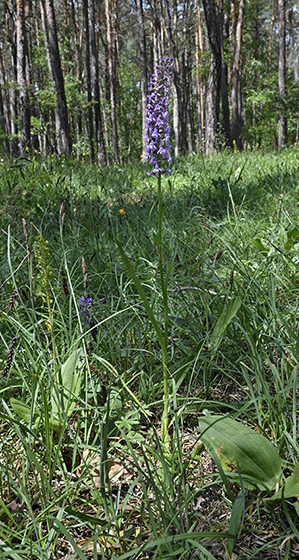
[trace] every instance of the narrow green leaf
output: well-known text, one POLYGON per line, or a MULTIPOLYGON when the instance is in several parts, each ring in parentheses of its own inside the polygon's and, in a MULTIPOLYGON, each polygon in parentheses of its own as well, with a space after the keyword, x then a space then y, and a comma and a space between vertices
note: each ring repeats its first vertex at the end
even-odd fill
POLYGON ((240 530, 240 525, 244 516, 245 510, 245 496, 244 489, 241 489, 234 502, 232 509, 229 525, 229 533, 235 536, 228 539, 228 551, 230 557, 233 552, 236 542, 238 534, 240 530))
POLYGON ((93 525, 99 525, 103 527, 107 527, 108 523, 107 521, 102 520, 97 517, 77 511, 68 506, 65 510, 66 512, 74 517, 83 521, 86 523, 89 523, 93 525))
POLYGON ((116 240, 117 245, 122 259, 125 266, 134 283, 136 288, 145 308, 145 309, 158 337, 161 348, 164 348, 164 340, 162 332, 158 323, 155 317, 151 306, 147 298, 142 285, 133 268, 126 254, 119 241, 116 240))
POLYGON ((235 299, 229 301, 225 306, 213 330, 212 337, 215 342, 214 350, 216 350, 219 346, 227 328, 229 324, 238 311, 241 305, 241 299, 238 295, 235 299))

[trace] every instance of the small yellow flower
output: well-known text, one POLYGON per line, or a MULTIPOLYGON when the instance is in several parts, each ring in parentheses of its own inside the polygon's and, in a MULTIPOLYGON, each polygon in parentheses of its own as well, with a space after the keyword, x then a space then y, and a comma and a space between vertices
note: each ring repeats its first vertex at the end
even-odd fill
POLYGON ((124 216, 125 214, 125 210, 122 208, 118 210, 120 216, 124 216))

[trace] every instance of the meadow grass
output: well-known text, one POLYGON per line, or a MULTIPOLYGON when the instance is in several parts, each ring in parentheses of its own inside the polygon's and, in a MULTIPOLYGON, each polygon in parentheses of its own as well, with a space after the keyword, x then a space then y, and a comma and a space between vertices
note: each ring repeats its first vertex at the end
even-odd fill
POLYGON ((162 179, 162 260, 167 291, 168 317, 167 357, 169 404, 169 448, 166 454, 161 437, 164 392, 162 350, 157 332, 163 329, 165 299, 161 290, 157 244, 158 222, 157 184, 143 163, 99 169, 74 160, 26 158, 2 165, 0 172, 1 257, 0 270, 0 387, 1 409, 0 557, 15 559, 165 558, 185 559, 295 558, 299 548, 298 513, 299 481, 294 481, 295 493, 276 502, 266 502, 274 492, 250 490, 231 480, 215 452, 201 444, 198 418, 207 412, 226 415, 243 422, 271 441, 282 459, 283 480, 293 473, 298 460, 298 302, 299 220, 298 216, 299 158, 295 148, 279 153, 222 153, 209 158, 196 154, 174 162, 172 177, 162 179), (83 295, 92 299, 86 317, 79 302, 83 295), (125 265, 122 250, 135 274, 125 265), (218 322, 226 310, 226 322, 218 322))

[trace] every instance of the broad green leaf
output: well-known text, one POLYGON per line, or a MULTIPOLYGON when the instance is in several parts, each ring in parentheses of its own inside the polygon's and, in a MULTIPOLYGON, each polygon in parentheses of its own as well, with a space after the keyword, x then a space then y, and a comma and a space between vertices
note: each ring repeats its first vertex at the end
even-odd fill
POLYGON ((79 394, 80 390, 85 361, 84 353, 82 349, 78 349, 73 352, 62 366, 58 376, 58 380, 56 385, 56 389, 58 393, 59 401, 54 389, 52 389, 51 401, 52 409, 52 421, 53 425, 60 424, 61 408, 62 408, 67 416, 70 416, 76 405, 76 398, 79 394))
POLYGON ((216 350, 219 346, 227 328, 229 324, 238 311, 241 305, 241 299, 238 295, 234 300, 230 300, 225 306, 213 330, 212 337, 215 341, 215 345, 214 350, 216 350))
POLYGON ((291 476, 287 477, 281 489, 272 496, 266 501, 269 503, 281 500, 282 498, 286 499, 291 498, 295 498, 299 499, 299 462, 295 466, 293 474, 291 476))
POLYGON ((10 403, 15 413, 20 417, 25 420, 29 423, 30 422, 31 414, 31 407, 21 401, 14 398, 10 398, 10 403))
POLYGON ((281 475, 281 465, 280 458, 273 444, 266 438, 241 422, 221 415, 212 415, 199 418, 199 422, 201 433, 201 439, 207 447, 211 446, 217 455, 222 465, 225 472, 230 473, 229 477, 238 483, 240 473, 244 487, 248 489, 252 489, 256 486, 262 490, 273 490, 281 475))
POLYGON ((263 245, 260 239, 255 239, 254 244, 253 244, 255 248, 256 248, 264 255, 268 255, 269 250, 263 245))
POLYGON ((295 227, 290 230, 287 231, 287 241, 285 245, 284 246, 285 250, 289 250, 291 249, 298 238, 299 236, 299 229, 296 227, 295 227))

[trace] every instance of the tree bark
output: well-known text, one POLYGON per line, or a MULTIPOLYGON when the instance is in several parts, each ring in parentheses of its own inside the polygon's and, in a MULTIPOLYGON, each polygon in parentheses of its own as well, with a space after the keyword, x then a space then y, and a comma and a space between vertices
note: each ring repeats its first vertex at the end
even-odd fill
POLYGON ((59 153, 70 155, 72 150, 72 143, 69 126, 67 105, 64 85, 64 81, 61 64, 58 42, 56 23, 53 0, 40 0, 41 4, 41 8, 44 12, 46 26, 44 30, 46 41, 46 34, 49 45, 49 57, 48 61, 50 74, 52 72, 56 88, 57 102, 57 114, 59 121, 59 126, 58 149, 59 153))
POLYGON ((141 73, 141 80, 142 102, 142 126, 143 144, 142 159, 144 159, 147 142, 146 141, 146 120, 147 98, 148 79, 147 66, 146 40, 146 36, 145 32, 143 10, 143 4, 142 0, 136 0, 137 15, 139 36, 140 57, 141 73))
POLYGON ((219 107, 221 83, 221 50, 220 41, 218 20, 215 7, 214 0, 203 0, 204 11, 208 32, 210 55, 210 66, 206 92, 205 129, 205 153, 209 154, 219 149, 219 107))
POLYGON ((111 13, 109 0, 105 0, 106 29, 107 48, 109 81, 110 95, 111 118, 112 130, 112 141, 113 159, 116 163, 119 159, 118 140, 117 126, 116 111, 116 72, 112 41, 111 13))
POLYGON ((278 84, 280 107, 279 121, 278 138, 278 148, 281 149, 287 145, 287 121, 285 109, 286 78, 286 23, 285 4, 285 0, 278 0, 279 28, 279 47, 278 70, 278 84))
POLYGON ((25 18, 25 11, 24 0, 16 0, 16 18, 17 40, 17 78, 19 89, 19 114, 21 118, 21 132, 20 147, 22 153, 26 149, 30 149, 30 106, 26 78, 26 45, 25 18))
POLYGON ((16 0, 12 0, 9 4, 9 11, 7 15, 8 32, 10 47, 10 70, 9 68, 10 76, 9 81, 11 85, 9 93, 10 113, 10 132, 11 136, 10 145, 10 151, 12 156, 15 157, 18 152, 18 140, 17 142, 18 127, 17 123, 18 119, 17 84, 17 51, 16 28, 15 22, 16 4, 16 0))
POLYGON ((94 99, 94 106, 95 128, 96 132, 97 154, 97 158, 98 166, 103 166, 106 162, 106 157, 103 133, 101 111, 99 79, 98 64, 98 53, 95 30, 96 28, 96 24, 95 5, 94 0, 90 0, 89 6, 90 20, 90 36, 91 48, 92 70, 92 76, 94 99))
POLYGON ((223 35, 224 21, 223 4, 223 0, 217 0, 219 23, 220 38, 221 52, 221 90, 222 112, 222 122, 223 132, 225 139, 225 144, 231 147, 230 121, 230 115, 228 95, 227 76, 227 70, 224 57, 224 44, 223 35))
POLYGON ((232 142, 235 142, 238 149, 242 149, 242 128, 241 105, 241 92, 240 73, 241 51, 242 30, 244 22, 245 0, 240 0, 238 20, 236 23, 235 0, 231 0, 232 26, 232 90, 231 95, 232 111, 231 134, 231 138, 232 142))
POLYGON ((93 117, 92 102, 91 81, 90 58, 90 47, 89 28, 88 5, 88 0, 83 0, 83 6, 85 29, 85 58, 86 80, 87 99, 88 105, 88 127, 89 149, 90 160, 92 164, 94 161, 94 151, 93 128, 93 117))
POLYGON ((273 36, 273 32, 275 20, 275 0, 272 0, 272 10, 270 26, 269 35, 269 52, 268 56, 269 64, 269 69, 271 75, 272 65, 272 50, 273 36))
POLYGON ((204 66, 204 62, 203 51, 204 51, 203 38, 200 9, 200 4, 199 0, 196 0, 196 29, 195 38, 196 48, 195 52, 196 72, 196 81, 197 103, 196 102, 197 109, 197 147, 199 151, 201 149, 204 136, 204 104, 203 81, 201 75, 200 69, 202 70, 204 66))
POLYGON ((4 69, 3 56, 2 52, 2 48, 0 48, 0 69, 1 91, 1 119, 2 131, 4 135, 3 146, 5 157, 9 158, 10 152, 10 147, 8 139, 10 132, 10 124, 9 101, 7 85, 5 78, 6 74, 4 69))
MULTIPOLYGON (((295 45, 294 54, 294 76, 296 89, 298 98, 299 98, 299 33, 298 33, 295 45)), ((297 146, 299 143, 299 108, 297 111, 296 138, 296 141, 295 139, 297 146)))
POLYGON ((165 18, 169 44, 170 54, 173 61, 173 70, 174 86, 176 91, 176 95, 175 97, 177 105, 177 118, 179 126, 178 125, 179 131, 177 132, 177 144, 175 147, 175 155, 178 155, 178 133, 180 133, 180 145, 182 153, 186 153, 187 149, 187 145, 186 128, 182 124, 183 120, 183 116, 182 97, 180 80, 179 71, 179 64, 177 51, 177 47, 176 43, 174 39, 170 13, 169 0, 165 0, 165 18))

